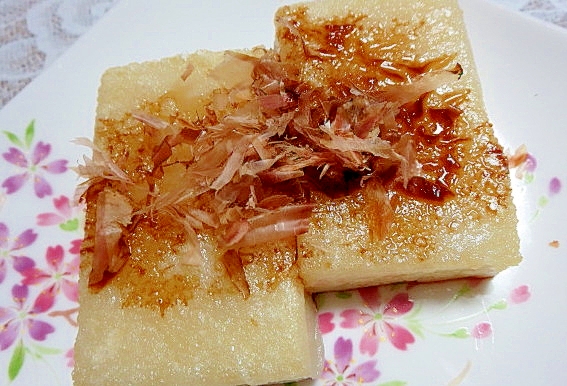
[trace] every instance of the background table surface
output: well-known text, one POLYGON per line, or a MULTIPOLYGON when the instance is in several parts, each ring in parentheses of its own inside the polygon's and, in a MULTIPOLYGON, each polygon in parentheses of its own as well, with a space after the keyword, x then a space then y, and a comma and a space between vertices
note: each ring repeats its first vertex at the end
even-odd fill
MULTIPOLYGON (((83 34, 87 31, 110 9, 121 0, 0 0, 0 109, 6 104, 68 48, 83 34)), ((567 0, 489 0, 500 5, 562 27, 567 29, 567 0)))

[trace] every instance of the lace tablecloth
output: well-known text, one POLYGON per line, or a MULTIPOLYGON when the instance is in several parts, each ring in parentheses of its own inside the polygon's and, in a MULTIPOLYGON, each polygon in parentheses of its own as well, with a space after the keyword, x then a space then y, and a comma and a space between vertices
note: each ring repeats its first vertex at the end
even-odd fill
MULTIPOLYGON (((102 16, 120 0, 0 0, 0 109, 68 48, 102 16)), ((567 0, 491 0, 505 6, 558 25, 567 28, 567 0)))
POLYGON ((119 0, 0 0, 0 107, 3 106, 68 48, 119 0))

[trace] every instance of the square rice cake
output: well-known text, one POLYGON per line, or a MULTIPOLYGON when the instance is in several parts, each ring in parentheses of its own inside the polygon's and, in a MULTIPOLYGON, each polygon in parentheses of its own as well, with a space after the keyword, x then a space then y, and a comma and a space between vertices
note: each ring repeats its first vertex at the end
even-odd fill
POLYGON ((516 212, 512 197, 507 160, 487 116, 463 16, 456 0, 405 0, 355 1, 325 0, 282 7, 276 14, 276 45, 281 61, 296 67, 301 81, 311 85, 313 97, 326 101, 309 105, 312 126, 329 127, 339 139, 329 144, 355 167, 331 169, 317 181, 311 197, 316 204, 309 231, 299 237, 299 262, 301 275, 309 291, 327 291, 403 281, 430 281, 470 276, 489 277, 520 262, 516 212), (378 146, 380 138, 390 142, 392 148, 382 147, 375 152, 382 158, 368 156, 368 148, 340 142, 350 132, 378 146), (333 111, 327 105, 332 98, 340 101, 333 111), (398 154, 384 154, 393 149, 398 154))
POLYGON ((74 384, 79 385, 154 384, 185 385, 218 385, 261 384, 315 377, 322 368, 322 346, 316 323, 316 310, 298 275, 295 239, 282 240, 227 254, 208 231, 193 232, 191 226, 202 229, 202 222, 216 221, 197 212, 181 215, 170 202, 152 201, 152 206, 146 203, 155 197, 171 200, 183 175, 178 166, 191 158, 189 147, 175 147, 172 160, 158 171, 148 167, 156 153, 154 147, 170 133, 196 119, 215 90, 233 86, 208 77, 209 70, 223 61, 223 53, 201 52, 194 54, 109 69, 102 77, 99 93, 92 159, 79 168, 82 174, 90 177, 82 195, 87 204, 85 235, 81 253, 79 329, 75 347, 74 384), (157 122, 148 122, 149 112, 171 118, 171 127, 156 129, 157 122), (172 92, 178 93, 187 114, 179 112, 172 92), (180 219, 192 217, 191 225, 180 219))

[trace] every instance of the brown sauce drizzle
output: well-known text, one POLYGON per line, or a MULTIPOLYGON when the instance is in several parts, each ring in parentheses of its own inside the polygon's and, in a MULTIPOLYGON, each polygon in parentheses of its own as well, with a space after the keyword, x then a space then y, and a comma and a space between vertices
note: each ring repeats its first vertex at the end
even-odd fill
MULTIPOLYGON (((290 23, 281 37, 291 45, 281 53, 289 76, 283 82, 290 101, 277 112, 286 113, 301 108, 309 109, 309 123, 315 128, 335 118, 341 105, 360 94, 379 100, 385 88, 405 82, 427 72, 447 69, 454 61, 450 56, 424 62, 403 52, 410 45, 406 36, 398 31, 367 26, 363 15, 350 15, 332 20, 322 25, 309 22, 305 10, 300 9, 280 23, 290 23), (303 68, 311 74, 315 85, 307 86, 298 79, 303 68), (311 93, 309 101, 301 100, 302 91, 311 93)), ((371 172, 332 167, 320 178, 321 169, 313 167, 305 167, 305 176, 297 181, 257 186, 259 192, 263 190, 271 194, 286 193, 299 203, 308 202, 311 190, 319 190, 332 197, 342 197, 360 189, 363 179, 371 178, 383 184, 385 189, 423 201, 441 205, 454 197, 452 187, 458 179, 462 164, 462 151, 468 139, 459 137, 456 126, 466 124, 461 119, 460 103, 466 99, 466 91, 444 96, 432 91, 424 94, 417 100, 402 105, 394 118, 395 127, 381 127, 380 137, 395 144, 405 135, 409 135, 415 147, 422 175, 410 177, 405 183, 396 178, 398 165, 386 162, 371 172)), ((162 262, 185 242, 182 226, 169 216, 142 217, 142 219, 125 240, 131 254, 130 261, 117 275, 105 276, 104 281, 92 286, 91 290, 98 290, 111 282, 126 294, 124 306, 158 307, 162 313, 172 305, 185 302, 190 298, 192 289, 199 286, 199 278, 189 275, 164 276, 159 274, 162 262)), ((107 149, 116 163, 141 187, 125 193, 134 201, 154 193, 157 182, 161 179, 178 142, 191 143, 199 135, 199 127, 206 121, 217 121, 213 111, 200 122, 185 122, 181 111, 170 117, 168 122, 179 129, 179 136, 171 135, 162 142, 155 130, 126 116, 123 121, 104 121, 107 149)), ((159 114, 161 107, 160 101, 141 107, 153 114, 159 114)), ((288 134, 294 134, 292 125, 288 134)), ((174 161, 183 167, 182 161, 174 161)))
MULTIPOLYGON (((322 72, 323 87, 331 97, 340 98, 351 91, 344 91, 353 87, 372 97, 376 96, 388 85, 403 83, 426 72, 444 69, 453 63, 453 57, 449 56, 423 61, 406 54, 404 50, 410 46, 409 37, 399 32, 365 24, 365 16, 351 14, 345 17, 338 17, 322 25, 311 22, 307 16, 307 8, 299 8, 288 13, 288 20, 279 22, 293 26, 284 33, 283 38, 294 43, 295 47, 291 52, 303 52, 304 56, 286 58, 299 64, 312 62, 311 70, 322 72)), ((432 92, 425 94, 419 100, 404 105, 396 117, 397 129, 381 133, 383 138, 395 142, 404 134, 410 134, 416 147, 418 160, 422 166, 423 176, 412 177, 405 186, 400 183, 390 184, 388 188, 416 199, 442 204, 453 197, 452 186, 456 181, 461 167, 461 151, 466 138, 460 138, 457 134, 456 126, 465 124, 460 118, 462 112, 458 106, 466 99, 467 91, 462 90, 457 93, 442 95, 432 92)), ((317 181, 312 177, 314 186, 333 197, 352 193, 352 189, 359 186, 355 180, 360 179, 349 173, 317 181)), ((393 171, 387 168, 379 177, 384 183, 389 181, 393 171)), ((318 112, 323 115, 321 107, 318 112)))

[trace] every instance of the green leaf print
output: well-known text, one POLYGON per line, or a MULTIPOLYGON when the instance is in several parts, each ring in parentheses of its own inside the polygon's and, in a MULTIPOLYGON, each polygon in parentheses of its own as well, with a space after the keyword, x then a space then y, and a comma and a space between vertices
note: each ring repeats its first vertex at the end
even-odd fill
POLYGON ((529 184, 533 182, 535 178, 535 175, 532 173, 526 173, 524 177, 524 183, 529 184))
POLYGON ((472 289, 468 284, 464 284, 457 292, 455 295, 453 300, 456 300, 470 293, 471 293, 472 289))
POLYGON ((387 382, 378 384, 378 386, 403 386, 407 385, 407 382, 403 381, 391 381, 387 382))
POLYGON ((10 142, 18 147, 23 148, 24 146, 23 142, 20 139, 17 135, 11 132, 7 131, 3 131, 3 132, 6 136, 10 142))
POLYGON ((445 334, 444 335, 444 336, 457 338, 462 339, 470 337, 470 334, 467 328, 465 327, 461 327, 463 328, 460 328, 451 333, 445 334))
POLYGON ((336 293, 336 297, 340 299, 348 299, 352 297, 352 293, 350 292, 341 291, 336 293))
POLYGON ((65 231, 76 231, 79 227, 79 221, 76 217, 75 219, 68 220, 68 221, 59 225, 60 228, 65 231))
POLYGON ((42 358, 45 355, 57 355, 62 353, 62 350, 57 348, 47 347, 37 345, 33 345, 34 356, 38 358, 42 358))
POLYGON ((25 132, 25 141, 26 149, 30 147, 34 137, 35 131, 35 120, 32 120, 28 125, 25 132))
POLYGON ((506 299, 501 299, 501 300, 493 304, 489 307, 489 310, 503 310, 507 308, 507 303, 506 299))
POLYGON ((543 195, 538 200, 538 206, 542 207, 546 206, 549 202, 549 198, 547 196, 543 195))
POLYGON ((421 338, 422 338, 426 337, 423 331, 424 330, 423 326, 419 320, 415 319, 407 319, 407 323, 406 325, 412 333, 413 333, 421 338))
POLYGON ((21 340, 15 348, 9 363, 8 370, 8 374, 10 381, 13 381, 18 375, 23 365, 25 356, 25 349, 21 340))

